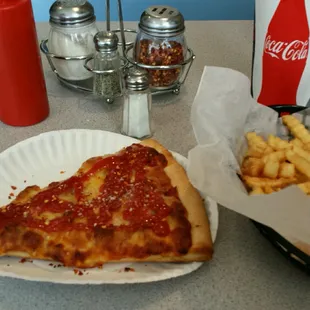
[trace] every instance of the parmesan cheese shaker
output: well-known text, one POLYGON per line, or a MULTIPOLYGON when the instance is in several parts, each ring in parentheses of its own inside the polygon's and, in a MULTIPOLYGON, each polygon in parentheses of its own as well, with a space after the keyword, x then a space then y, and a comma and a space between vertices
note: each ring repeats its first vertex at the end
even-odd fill
MULTIPOLYGON (((48 46, 49 52, 58 56, 70 58, 70 57, 87 56, 93 54, 95 51, 93 43, 93 38, 98 31, 95 21, 96 19, 93 6, 89 2, 80 0, 63 0, 54 2, 50 8, 50 24, 51 28, 49 33, 48 46)), ((52 60, 53 64, 61 78, 71 81, 83 81, 92 78, 92 73, 88 71, 84 68, 84 59, 79 60, 61 59, 53 58, 52 60)))
POLYGON ((142 139, 152 136, 151 116, 151 112, 152 98, 151 91, 149 87, 149 74, 143 69, 134 67, 129 70, 125 81, 126 89, 124 93, 124 98, 122 122, 122 126, 121 133, 135 138, 142 139))

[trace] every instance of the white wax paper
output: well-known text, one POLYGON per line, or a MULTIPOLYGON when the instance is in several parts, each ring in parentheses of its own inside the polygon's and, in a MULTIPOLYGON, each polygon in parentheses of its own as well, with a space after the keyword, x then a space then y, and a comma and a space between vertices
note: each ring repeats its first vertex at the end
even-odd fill
MULTIPOLYGON (((245 133, 253 130, 265 136, 271 133, 281 135, 286 132, 277 119, 277 113, 271 109, 261 105, 252 99, 250 92, 250 80, 242 74, 231 69, 215 67, 205 67, 196 96, 193 103, 191 114, 191 121, 198 145, 189 152, 189 177, 195 186, 223 206, 259 222, 271 227, 294 243, 303 243, 310 244, 310 197, 305 195, 297 186, 291 186, 279 192, 267 195, 249 196, 237 175, 246 147, 245 133)), ((310 117, 303 118, 310 126, 310 117)))

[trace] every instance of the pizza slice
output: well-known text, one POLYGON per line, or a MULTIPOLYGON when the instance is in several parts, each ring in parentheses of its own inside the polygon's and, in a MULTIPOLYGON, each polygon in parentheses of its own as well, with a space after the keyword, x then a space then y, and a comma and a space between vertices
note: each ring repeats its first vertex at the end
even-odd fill
POLYGON ((29 186, 21 192, 12 203, 0 208, 0 255, 6 255, 58 261, 65 265, 84 268, 99 266, 106 262, 132 261, 177 262, 206 261, 211 259, 213 250, 208 219, 203 201, 196 189, 191 185, 184 169, 163 146, 154 140, 150 139, 124 148, 116 154, 92 158, 83 163, 75 175, 63 181, 52 183, 42 190, 37 186, 29 186))

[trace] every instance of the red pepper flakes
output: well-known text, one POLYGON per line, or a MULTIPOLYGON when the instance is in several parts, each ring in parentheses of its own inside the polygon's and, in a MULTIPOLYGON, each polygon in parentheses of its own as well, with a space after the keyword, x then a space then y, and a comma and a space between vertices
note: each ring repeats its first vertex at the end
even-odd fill
POLYGON ((11 185, 12 190, 16 190, 18 188, 15 186, 11 185))
POLYGON ((136 270, 134 268, 126 267, 124 269, 125 272, 133 272, 136 270))
POLYGON ((14 197, 15 195, 15 194, 11 192, 9 195, 10 197, 14 197))
MULTIPOLYGON (((156 66, 163 65, 175 65, 183 63, 184 59, 184 52, 182 44, 178 42, 173 40, 169 41, 165 41, 155 47, 152 40, 143 39, 136 45, 136 61, 143 64, 156 66)), ((177 68, 175 69, 162 70, 154 69, 148 69, 150 76, 150 85, 154 87, 162 87, 169 86, 175 83, 178 79, 181 73, 181 68, 177 68)))
POLYGON ((49 263, 49 266, 53 266, 53 264, 51 263, 49 263))
POLYGON ((27 261, 26 258, 22 258, 19 262, 21 263, 25 263, 27 261))
POLYGON ((61 169, 60 174, 64 174, 66 172, 62 170, 61 169))

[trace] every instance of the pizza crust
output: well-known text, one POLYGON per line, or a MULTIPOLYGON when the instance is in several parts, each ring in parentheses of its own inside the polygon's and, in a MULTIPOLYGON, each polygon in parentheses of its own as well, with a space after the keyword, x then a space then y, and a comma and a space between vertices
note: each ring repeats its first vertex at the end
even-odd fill
POLYGON ((198 192, 189 181, 185 169, 175 160, 173 156, 168 150, 155 140, 151 139, 148 139, 141 142, 142 145, 152 147, 160 153, 164 155, 168 162, 167 166, 164 170, 170 179, 173 186, 176 187, 181 201, 188 213, 188 219, 192 227, 191 234, 192 232, 192 246, 189 253, 179 258, 183 261, 192 260, 211 260, 213 252, 213 247, 208 217, 205 209, 203 200, 198 192))

